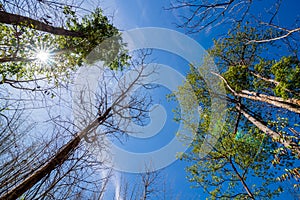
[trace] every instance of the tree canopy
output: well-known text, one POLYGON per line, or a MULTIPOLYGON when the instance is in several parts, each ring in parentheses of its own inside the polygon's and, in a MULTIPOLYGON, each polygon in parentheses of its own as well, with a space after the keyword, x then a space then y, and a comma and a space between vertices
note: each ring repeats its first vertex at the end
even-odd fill
POLYGON ((20 80, 32 80, 38 74, 46 76, 48 78, 56 79, 69 76, 71 70, 74 70, 84 63, 88 54, 106 39, 110 38, 110 46, 103 45, 101 50, 99 50, 98 55, 99 59, 105 60, 111 69, 117 69, 126 64, 128 58, 121 40, 119 31, 111 24, 106 16, 103 16, 101 9, 95 9, 92 13, 85 16, 80 19, 74 11, 69 6, 64 6, 63 13, 65 20, 63 27, 57 27, 48 23, 17 14, 9 13, 2 10, 0 12, 1 33, 0 38, 2 42, 0 58, 1 66, 0 72, 2 76, 1 82, 10 84, 12 85, 20 80), (42 52, 46 54, 44 55, 49 57, 45 60, 40 60, 38 54, 42 52))
MULTIPOLYGON (((214 26, 226 27, 226 21, 232 25, 226 34, 215 40, 213 45, 208 52, 213 59, 221 73, 209 72, 221 79, 227 91, 226 97, 221 94, 212 94, 201 74, 201 69, 206 67, 191 65, 190 70, 187 76, 188 84, 192 84, 193 90, 189 91, 185 86, 179 87, 177 94, 193 93, 197 95, 201 109, 199 125, 190 121, 183 122, 193 130, 198 126, 190 152, 181 154, 178 156, 191 164, 186 170, 188 174, 188 179, 197 187, 202 187, 211 199, 269 199, 287 190, 299 188, 299 161, 300 155, 299 118, 300 114, 299 71, 300 67, 297 36, 291 37, 292 33, 299 31, 297 27, 290 31, 273 24, 276 13, 269 13, 270 20, 267 24, 261 19, 255 18, 251 19, 253 2, 247 0, 245 5, 240 1, 219 1, 213 2, 177 1, 169 8, 174 9, 184 9, 192 15, 183 16, 184 23, 180 27, 184 28, 190 33, 196 33, 214 26), (223 124, 223 131, 216 136, 209 129, 212 96, 228 100, 227 121, 223 124), (207 136, 218 138, 218 143, 214 145, 211 152, 205 157, 201 158, 201 148, 207 136), (292 185, 284 187, 279 181, 288 181, 292 185)), ((178 113, 177 121, 184 119, 178 113)))

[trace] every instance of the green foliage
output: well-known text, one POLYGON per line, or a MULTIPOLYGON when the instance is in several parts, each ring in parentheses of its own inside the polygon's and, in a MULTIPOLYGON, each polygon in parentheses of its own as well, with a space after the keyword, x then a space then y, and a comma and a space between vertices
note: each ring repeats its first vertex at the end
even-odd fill
POLYGON ((74 12, 70 10, 70 8, 66 7, 64 12, 68 18, 66 23, 68 29, 74 31, 79 32, 84 34, 84 37, 72 38, 64 38, 67 39, 63 41, 62 46, 68 46, 66 47, 72 49, 76 52, 84 59, 90 54, 91 50, 95 51, 93 59, 102 60, 112 69, 117 69, 127 64, 129 57, 127 53, 124 48, 125 44, 122 43, 121 37, 119 31, 111 24, 106 16, 103 16, 102 10, 98 8, 90 15, 84 16, 79 23, 79 21, 74 12), (95 49, 99 44, 99 47, 95 50, 95 49), (73 44, 75 42, 76 46, 73 44))
POLYGON ((264 38, 272 38, 274 34, 270 29, 260 34, 256 28, 242 27, 238 24, 237 28, 229 32, 227 37, 214 42, 214 47, 209 51, 210 55, 215 57, 215 60, 223 76, 234 90, 239 91, 246 89, 247 90, 254 90, 276 96, 286 98, 299 98, 300 78, 300 61, 294 56, 282 56, 279 61, 273 58, 264 58, 262 52, 268 51, 268 47, 265 45, 260 45, 256 43, 252 43, 248 44, 247 41, 263 39, 264 38))
POLYGON ((230 66, 229 69, 222 75, 227 79, 229 84, 233 86, 235 91, 240 91, 246 88, 249 88, 250 84, 247 75, 247 66, 243 65, 238 65, 236 66, 230 66))
MULTIPOLYGON (((241 130, 239 131, 240 137, 236 137, 238 133, 234 133, 234 125, 236 121, 236 111, 229 109, 229 114, 222 132, 216 145, 214 145, 213 149, 206 157, 202 158, 200 156, 202 152, 202 146, 207 135, 214 137, 213 133, 208 132, 209 128, 211 111, 210 108, 210 101, 211 97, 209 92, 206 88, 205 82, 195 67, 191 66, 191 71, 187 76, 188 81, 191 85, 193 90, 188 90, 189 87, 181 86, 176 94, 180 96, 184 99, 182 95, 194 92, 199 101, 198 103, 202 106, 203 110, 200 114, 200 123, 196 124, 192 119, 188 121, 184 121, 184 125, 192 130, 196 130, 194 139, 191 151, 187 153, 179 154, 179 158, 190 162, 190 166, 186 168, 189 181, 195 183, 195 187, 201 187, 209 195, 209 199, 230 199, 234 197, 237 199, 247 199, 249 197, 245 191, 241 182, 238 177, 237 172, 243 175, 243 178, 247 183, 248 179, 252 181, 255 176, 255 182, 260 182, 256 186, 248 184, 254 194, 262 199, 269 194, 269 198, 278 195, 279 193, 266 187, 276 180, 269 171, 270 165, 265 165, 265 162, 271 161, 271 151, 274 147, 269 139, 255 127, 251 126, 241 126, 241 130)), ((177 119, 178 121, 181 117, 188 119, 185 112, 181 112, 177 119)), ((246 124, 246 122, 241 122, 241 124, 246 124)))
POLYGON ((125 49, 125 45, 122 43, 119 31, 111 24, 106 16, 104 16, 101 10, 97 9, 89 15, 85 16, 79 20, 75 12, 68 7, 65 7, 64 12, 66 19, 66 29, 73 31, 78 33, 78 37, 73 37, 61 35, 55 35, 45 32, 35 30, 30 24, 18 25, 13 26, 4 24, 0 24, 1 31, 0 36, 1 45, 0 46, 0 57, 1 61, 0 70, 2 84, 6 79, 23 80, 30 80, 39 74, 55 80, 68 78, 70 72, 75 70, 83 64, 92 50, 99 45, 101 46, 101 51, 98 51, 98 56, 93 59, 105 61, 105 64, 112 69, 119 69, 127 63, 129 57, 125 49), (49 60, 42 62, 36 58, 36 54, 42 50, 50 54, 49 60), (101 45, 107 38, 112 38, 105 45, 101 45))
POLYGON ((278 181, 284 181, 289 179, 292 178, 297 179, 295 180, 300 181, 300 167, 296 167, 296 168, 289 169, 285 169, 286 173, 277 178, 278 181))
MULTIPOLYGON (((181 86, 176 93, 188 104, 189 100, 185 98, 187 93, 192 92, 196 95, 202 110, 200 114, 200 121, 197 125, 193 119, 184 121, 185 126, 193 130, 195 137, 190 152, 180 154, 178 157, 191 163, 187 169, 189 181, 195 183, 194 187, 201 187, 209 195, 209 199, 249 199, 249 195, 246 191, 245 183, 256 199, 270 199, 283 193, 285 188, 276 181, 277 174, 284 169, 289 168, 294 164, 296 158, 292 147, 283 147, 281 143, 290 139, 299 145, 299 136, 289 131, 289 127, 296 127, 296 121, 289 118, 296 119, 295 114, 275 105, 270 105, 264 101, 254 100, 237 96, 228 89, 226 97, 220 95, 219 97, 228 99, 227 118, 223 130, 219 135, 218 143, 213 146, 213 150, 204 158, 200 157, 204 141, 207 136, 214 137, 209 128, 211 120, 211 94, 202 76, 198 71, 197 66, 191 66, 190 72, 187 76, 187 80, 192 86, 192 90, 187 90, 186 86, 181 86), (280 137, 276 139, 269 136, 260 128, 253 124, 235 108, 240 104, 252 116, 261 121, 263 125, 278 133, 280 137)), ((227 36, 215 42, 213 48, 209 50, 210 56, 213 56, 222 76, 227 82, 229 86, 239 93, 249 91, 254 97, 258 94, 263 94, 273 99, 279 98, 278 102, 282 103, 285 99, 291 102, 299 97, 299 60, 292 56, 282 56, 279 60, 266 56, 263 52, 269 50, 267 45, 255 43, 249 43, 247 41, 271 38, 278 34, 267 30, 261 33, 255 28, 243 27, 239 26, 233 31, 229 32, 227 36)), ((190 118, 183 117, 185 113, 177 113, 177 121, 190 118)), ((287 103, 288 106, 300 109, 298 103, 287 103)), ((213 94, 215 99, 219 94, 213 94)))
POLYGON ((285 173, 275 179, 278 179, 276 180, 281 182, 286 181, 292 179, 296 180, 297 183, 293 184, 294 189, 297 189, 297 191, 300 187, 300 167, 296 167, 289 169, 285 169, 286 173, 285 173))
POLYGON ((247 41, 259 39, 262 37, 257 31, 256 29, 248 26, 241 26, 239 23, 234 30, 230 30, 225 38, 221 38, 218 40, 214 40, 214 46, 208 51, 211 56, 215 57, 215 61, 219 68, 221 72, 227 71, 229 66, 247 66, 255 62, 259 59, 258 54, 264 50, 262 47, 255 43, 247 44, 247 41), (255 54, 257 56, 252 56, 255 54))
MULTIPOLYGON (((282 57, 279 61, 274 63, 274 64, 271 68, 271 73, 274 74, 274 79, 280 83, 274 88, 274 91, 275 95, 285 98, 287 98, 291 96, 287 91, 288 90, 293 90, 295 94, 296 93, 300 93, 300 61, 296 58, 292 56, 288 56, 290 57, 282 57)), ((300 98, 300 95, 298 96, 296 95, 294 96, 300 98)))

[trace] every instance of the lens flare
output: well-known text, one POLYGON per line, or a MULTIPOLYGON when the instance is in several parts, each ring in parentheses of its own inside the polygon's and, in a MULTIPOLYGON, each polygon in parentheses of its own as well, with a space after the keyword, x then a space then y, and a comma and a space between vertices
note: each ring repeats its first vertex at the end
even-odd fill
POLYGON ((41 61, 43 62, 47 62, 49 58, 49 56, 50 56, 48 52, 44 51, 40 51, 36 54, 36 58, 41 61))

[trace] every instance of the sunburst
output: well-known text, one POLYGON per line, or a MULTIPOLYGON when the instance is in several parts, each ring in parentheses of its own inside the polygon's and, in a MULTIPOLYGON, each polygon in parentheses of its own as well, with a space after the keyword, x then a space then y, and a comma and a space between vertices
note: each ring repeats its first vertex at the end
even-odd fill
POLYGON ((48 60, 49 62, 50 57, 50 53, 46 51, 42 50, 38 51, 36 54, 36 58, 40 61, 46 63, 48 60))
POLYGON ((36 64, 40 65, 41 68, 49 68, 53 67, 53 65, 55 61, 54 56, 56 55, 53 52, 54 50, 42 44, 43 45, 39 45, 39 48, 34 48, 33 51, 33 59, 35 60, 36 64))

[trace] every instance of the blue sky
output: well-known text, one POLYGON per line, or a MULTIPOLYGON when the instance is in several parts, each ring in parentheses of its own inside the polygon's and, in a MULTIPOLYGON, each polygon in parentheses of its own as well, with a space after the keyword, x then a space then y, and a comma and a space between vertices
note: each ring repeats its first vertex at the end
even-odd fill
MULTIPOLYGON (((113 22, 115 26, 124 31, 135 28, 148 27, 159 27, 172 29, 184 33, 184 29, 178 29, 175 24, 182 22, 178 15, 179 14, 184 14, 177 11, 169 11, 162 9, 169 6, 169 1, 153 0, 103 0, 100 4, 103 9, 104 7, 105 14, 111 15, 113 12, 113 22)), ((159 148, 171 139, 174 135, 178 125, 172 121, 173 117, 172 108, 176 107, 176 104, 169 104, 165 99, 165 94, 169 93, 170 91, 164 89, 159 91, 155 98, 157 103, 161 103, 166 109, 168 116, 166 126, 159 134, 152 138, 144 140, 129 138, 126 145, 121 147, 131 151, 145 152, 159 148)), ((167 175, 168 180, 171 184, 172 192, 179 195, 179 199, 205 199, 200 189, 190 189, 191 184, 185 178, 186 174, 184 169, 188 164, 181 161, 177 161, 164 169, 163 173, 167 175)), ((155 62, 168 65, 179 71, 184 75, 185 75, 188 69, 188 63, 180 58, 177 57, 166 52, 158 51, 154 51, 155 62)), ((279 13, 280 20, 279 24, 286 24, 290 25, 294 22, 293 19, 298 15, 300 6, 300 1, 289 0, 284 2, 279 13)), ((197 34, 189 35, 191 37, 206 49, 212 46, 212 38, 215 38, 219 33, 219 31, 223 31, 225 27, 220 27, 208 31, 204 31, 197 34)), ((253 8, 257 13, 269 2, 265 1, 261 1, 259 6, 253 8)), ((133 177, 133 175, 127 174, 126 177, 133 177)))
MULTIPOLYGON (((178 11, 169 11, 162 9, 169 6, 169 1, 155 0, 100 0, 99 4, 104 10, 105 14, 109 16, 113 15, 113 22, 116 27, 123 31, 125 31, 136 28, 149 27, 158 27, 172 29, 183 33, 186 31, 176 27, 176 23, 182 22, 178 15, 183 13, 178 13, 178 11)), ((153 151, 162 147, 168 143, 175 135, 179 125, 173 121, 174 116, 172 110, 176 108, 178 104, 175 102, 167 102, 166 97, 171 91, 165 88, 161 88, 150 93, 154 99, 154 103, 159 103, 165 108, 167 115, 166 123, 159 133, 153 137, 144 139, 134 138, 130 137, 122 144, 115 142, 118 146, 132 152, 144 152, 153 151)), ((204 195, 200 189, 191 189, 192 184, 189 183, 186 178, 186 173, 184 169, 189 164, 182 161, 177 161, 162 170, 162 175, 167 179, 167 183, 171 193, 180 200, 204 199, 204 195)), ((156 63, 167 65, 171 67, 184 75, 187 73, 189 63, 183 59, 171 53, 159 50, 154 50, 152 57, 156 63)), ((295 15, 299 15, 300 1, 292 0, 285 0, 279 13, 281 23, 291 25, 294 21, 295 15)), ((224 31, 224 27, 218 27, 218 28, 205 31, 188 36, 195 40, 207 50, 213 43, 212 38, 217 37, 220 31, 224 31)), ((120 184, 120 177, 123 176, 131 181, 135 180, 135 174, 117 174, 112 181, 111 188, 107 191, 113 193, 120 184)), ((40 114, 33 117, 42 120, 46 113, 39 113, 40 114)), ((265 6, 258 6, 252 9, 259 11, 265 6)), ((263 2, 261 0, 259 4, 268 5, 267 0, 263 2)), ((108 199, 111 194, 106 194, 108 199)), ((290 198, 287 193, 286 199, 290 198)), ((60 102, 56 102, 61 106, 60 102)))
MULTIPOLYGON (((104 0, 102 6, 105 12, 109 15, 113 12, 114 18, 113 22, 115 26, 124 31, 136 28, 147 27, 159 27, 172 29, 180 32, 184 31, 176 29, 176 25, 174 23, 179 20, 177 17, 176 13, 164 10, 163 7, 168 7, 168 1, 153 0, 151 1, 142 1, 134 0, 126 1, 118 0, 106 1, 104 0)), ((178 124, 173 121, 174 116, 173 115, 172 109, 176 108, 176 103, 168 102, 166 100, 166 94, 172 92, 164 87, 158 91, 154 92, 155 103, 160 103, 166 110, 168 116, 164 128, 155 136, 151 138, 143 139, 128 138, 127 142, 123 145, 118 144, 120 147, 133 152, 144 152, 156 150, 167 144, 175 135, 176 131, 178 128, 178 124)), ((202 199, 200 190, 190 188, 191 184, 185 178, 186 174, 184 169, 187 164, 181 161, 177 161, 162 170, 162 175, 166 177, 170 190, 174 197, 176 196, 180 199, 202 199)), ((170 66, 185 75, 188 69, 188 62, 177 56, 170 53, 157 50, 154 50, 152 56, 156 63, 164 64, 170 66)), ((130 179, 135 179, 135 175, 131 174, 121 174, 130 179)), ((205 48, 212 44, 212 41, 208 42, 206 40, 205 48)), ((201 39, 205 41, 205 36, 201 39)))

